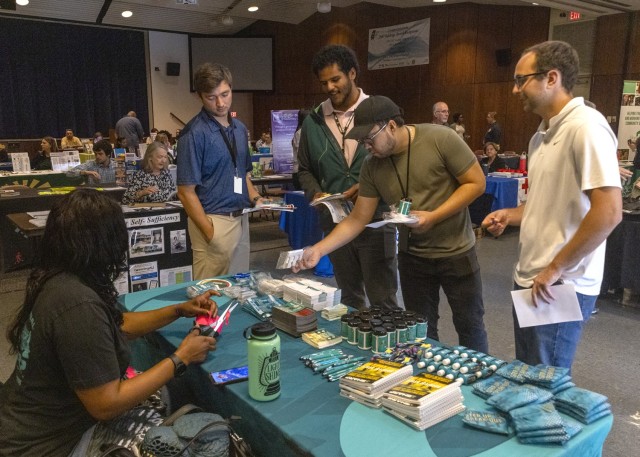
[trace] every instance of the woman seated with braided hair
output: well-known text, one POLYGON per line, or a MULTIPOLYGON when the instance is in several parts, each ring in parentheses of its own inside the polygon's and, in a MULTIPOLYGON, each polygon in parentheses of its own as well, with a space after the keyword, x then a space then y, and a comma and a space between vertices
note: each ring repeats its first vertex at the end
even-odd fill
POLYGON ((180 318, 218 311, 210 296, 216 292, 209 291, 188 301, 151 311, 122 313, 117 303, 118 294, 112 282, 126 269, 128 234, 120 205, 104 193, 91 189, 79 189, 58 200, 51 209, 42 240, 43 247, 28 280, 25 300, 6 334, 17 360, 13 373, 2 389, 4 401, 0 407, 0 454, 15 456, 71 456, 101 455, 89 450, 94 432, 107 424, 115 423, 125 413, 144 401, 190 364, 204 361, 210 351, 215 350, 217 340, 192 332, 187 334, 175 352, 146 371, 130 379, 122 380, 131 358, 127 340, 147 334, 180 318))

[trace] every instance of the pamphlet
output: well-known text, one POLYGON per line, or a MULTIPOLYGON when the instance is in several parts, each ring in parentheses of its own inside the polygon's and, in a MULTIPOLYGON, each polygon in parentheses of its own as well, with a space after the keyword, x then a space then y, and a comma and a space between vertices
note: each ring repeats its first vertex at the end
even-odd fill
POLYGON ((314 200, 310 204, 310 206, 316 206, 321 204, 325 205, 331 214, 333 222, 338 223, 340 222, 348 216, 353 208, 353 202, 345 198, 344 193, 339 193, 337 194, 330 194, 314 200))

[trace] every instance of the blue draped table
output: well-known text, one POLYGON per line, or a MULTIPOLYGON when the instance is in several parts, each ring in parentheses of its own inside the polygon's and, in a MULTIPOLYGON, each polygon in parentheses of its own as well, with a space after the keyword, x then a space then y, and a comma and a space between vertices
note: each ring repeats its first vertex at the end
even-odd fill
POLYGON ((519 183, 517 178, 511 178, 491 176, 487 176, 485 193, 488 193, 494 196, 494 201, 491 210, 493 211, 504 208, 514 208, 518 206, 518 197, 519 183))
MULTIPOLYGON (((603 444, 612 426, 613 416, 608 416, 586 427, 564 446, 548 445, 522 445, 516 439, 475 430, 463 425, 460 416, 453 417, 424 431, 418 431, 378 409, 371 409, 340 396, 338 383, 326 381, 301 363, 298 357, 318 351, 301 340, 279 331, 281 342, 281 396, 271 402, 257 402, 249 397, 247 382, 215 387, 209 379, 209 372, 247 365, 247 344, 242 331, 258 321, 238 307, 230 317, 229 323, 218 340, 217 347, 202 364, 189 366, 186 374, 180 381, 185 382, 195 395, 199 406, 227 417, 234 415, 242 417, 232 425, 250 444, 258 455, 265 457, 309 456, 338 457, 386 456, 455 457, 479 456, 496 457, 534 456, 539 457, 566 456, 601 456, 603 444)), ((132 363, 137 369, 147 369, 174 351, 192 325, 192 320, 184 318, 176 321, 160 330, 133 342, 132 363)), ((189 283, 127 294, 119 298, 126 310, 145 311, 184 301, 186 297, 185 288, 189 283)), ((489 409, 482 399, 471 393, 471 387, 463 386, 464 403, 468 409, 489 409)), ((373 354, 343 342, 338 345, 345 353, 369 356, 373 354)), ((338 321, 329 322, 319 317, 319 326, 338 334, 338 321)), ((219 306, 224 306, 228 297, 214 297, 219 306)), ((576 421, 563 415, 568 422, 576 421)))
MULTIPOLYGON (((286 204, 293 204, 297 209, 293 212, 281 212, 279 224, 281 230, 287 233, 290 246, 294 249, 300 249, 315 244, 323 238, 323 232, 320 227, 317 210, 309 205, 302 191, 293 191, 284 194, 284 200, 286 204)), ((329 277, 333 276, 333 267, 327 255, 321 258, 315 269, 315 274, 324 277, 329 277)))

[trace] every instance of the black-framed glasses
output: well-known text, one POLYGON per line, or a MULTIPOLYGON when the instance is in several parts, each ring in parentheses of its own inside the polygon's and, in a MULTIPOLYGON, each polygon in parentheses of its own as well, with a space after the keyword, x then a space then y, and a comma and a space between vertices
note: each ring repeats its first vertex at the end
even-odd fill
POLYGON ((385 122, 379 130, 372 135, 357 140, 359 144, 363 145, 366 144, 372 144, 374 139, 379 133, 385 129, 389 122, 385 122))
POLYGON ((542 72, 537 72, 524 75, 515 75, 514 78, 514 82, 516 86, 520 89, 524 86, 529 79, 530 77, 542 75, 543 75, 549 72, 547 71, 540 71, 542 72))

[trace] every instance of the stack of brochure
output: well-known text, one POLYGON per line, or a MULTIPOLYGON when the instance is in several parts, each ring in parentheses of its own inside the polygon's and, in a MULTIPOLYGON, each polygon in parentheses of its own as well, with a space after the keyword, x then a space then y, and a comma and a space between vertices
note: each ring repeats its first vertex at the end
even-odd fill
POLYGON ((336 335, 331 332, 324 329, 318 329, 313 331, 302 333, 302 340, 308 344, 316 348, 320 349, 338 344, 342 341, 342 337, 336 335))
POLYGON ((382 405, 381 398, 383 393, 387 390, 403 381, 412 375, 413 371, 413 366, 381 359, 377 359, 366 363, 343 377, 340 381, 340 395, 371 407, 378 408, 382 405))
POLYGON ((284 331, 295 337, 300 337, 302 333, 317 329, 317 319, 316 312, 311 308, 296 303, 286 302, 288 303, 273 306, 271 310, 273 324, 279 329, 284 331))
POLYGON ((299 279, 294 282, 289 280, 283 285, 283 300, 290 301, 318 310, 322 310, 328 306, 332 306, 340 302, 341 298, 341 290, 324 284, 320 282, 306 279, 299 279))
POLYGON ((423 430, 459 413, 465 409, 459 382, 428 373, 421 373, 412 376, 385 392, 382 398, 382 407, 387 412, 419 430, 423 430))

